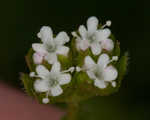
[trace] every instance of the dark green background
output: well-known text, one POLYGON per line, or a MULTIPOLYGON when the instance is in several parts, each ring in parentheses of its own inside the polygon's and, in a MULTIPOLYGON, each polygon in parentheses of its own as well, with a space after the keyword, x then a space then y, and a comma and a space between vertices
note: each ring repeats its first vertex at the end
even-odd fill
POLYGON ((42 25, 48 25, 52 27, 55 33, 64 30, 69 33, 74 30, 78 28, 79 25, 85 23, 89 16, 97 16, 103 24, 108 19, 112 20, 112 26, 111 28, 117 39, 121 42, 121 46, 122 52, 129 51, 130 55, 130 59, 129 64, 128 73, 123 81, 122 85, 119 92, 111 96, 107 97, 97 97, 96 99, 92 99, 88 101, 83 105, 81 115, 82 120, 150 120, 150 77, 150 66, 149 68, 150 60, 150 44, 150 36, 149 38, 150 30, 149 31, 150 23, 150 10, 149 4, 144 1, 145 0, 139 2, 136 0, 110 0, 112 1, 104 0, 96 0, 76 1, 72 0, 68 1, 61 0, 55 1, 49 0, 7 0, 3 1, 0 1, 0 9, 1 13, 0 18, 0 72, 0 78, 6 82, 20 88, 22 87, 21 83, 19 79, 19 72, 27 72, 28 70, 25 63, 24 57, 33 42, 38 42, 36 35, 42 25))

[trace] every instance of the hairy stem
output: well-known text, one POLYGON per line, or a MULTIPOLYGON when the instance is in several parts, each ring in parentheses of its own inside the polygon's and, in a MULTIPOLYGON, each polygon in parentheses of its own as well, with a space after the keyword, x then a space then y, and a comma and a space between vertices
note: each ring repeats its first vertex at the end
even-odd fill
POLYGON ((77 108, 79 107, 78 104, 79 103, 75 103, 71 102, 73 103, 68 103, 68 109, 66 118, 68 118, 65 120, 77 120, 77 114, 79 109, 77 108))

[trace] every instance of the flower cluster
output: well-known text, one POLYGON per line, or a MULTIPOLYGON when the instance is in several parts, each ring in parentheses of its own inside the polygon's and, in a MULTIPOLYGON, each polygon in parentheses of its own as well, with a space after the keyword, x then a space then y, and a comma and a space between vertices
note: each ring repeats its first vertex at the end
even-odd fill
MULTIPOLYGON (((74 92, 67 93, 70 99, 71 93, 73 96, 77 96, 74 89, 79 87, 76 83, 71 81, 76 81, 80 78, 77 77, 83 78, 83 72, 88 78, 84 77, 85 83, 89 79, 93 82, 88 83, 97 90, 102 90, 107 89, 108 86, 113 88, 117 87, 117 83, 116 79, 117 79, 119 75, 119 71, 115 63, 122 64, 118 62, 120 58, 119 59, 119 54, 114 53, 116 50, 116 41, 112 39, 111 32, 109 28, 107 28, 111 26, 111 21, 107 21, 105 25, 99 25, 99 20, 95 17, 90 17, 87 21, 87 29, 84 25, 80 25, 78 31, 72 33, 72 39, 68 36, 66 32, 63 31, 54 36, 51 27, 43 26, 37 36, 41 39, 41 43, 33 43, 32 46, 33 53, 32 54, 32 59, 35 69, 30 71, 30 77, 33 81, 33 88, 36 93, 44 93, 44 97, 42 97, 42 102, 46 104, 50 102, 50 97, 60 96, 64 93, 63 86, 70 85, 67 89, 74 92), (59 55, 64 56, 68 62, 65 65, 65 61, 63 58, 60 62, 59 55), (69 67, 61 67, 66 65, 69 65, 69 67)), ((32 61, 29 58, 28 61, 32 61)), ((32 62, 27 62, 30 63, 32 62)), ((74 99, 76 98, 71 98, 74 99)))

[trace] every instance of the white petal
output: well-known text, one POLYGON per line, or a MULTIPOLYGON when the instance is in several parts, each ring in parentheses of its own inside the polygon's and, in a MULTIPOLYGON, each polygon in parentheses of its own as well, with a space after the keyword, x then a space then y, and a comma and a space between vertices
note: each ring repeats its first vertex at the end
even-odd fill
POLYGON ((84 39, 85 39, 87 35, 87 31, 84 25, 81 25, 79 28, 79 32, 83 40, 84 39))
POLYGON ((86 72, 90 79, 96 79, 96 78, 95 74, 91 71, 86 71, 86 72))
POLYGON ((101 45, 99 43, 95 42, 91 44, 91 50, 94 55, 97 55, 101 53, 101 45))
POLYGON ((36 64, 41 64, 43 60, 43 54, 38 53, 34 53, 33 56, 33 62, 36 64))
POLYGON ((61 74, 59 77, 59 84, 61 85, 68 84, 71 80, 71 75, 69 74, 61 74))
POLYGON ((102 41, 106 39, 110 36, 111 32, 107 27, 106 29, 102 29, 101 31, 101 29, 95 32, 96 40, 98 41, 102 41))
POLYGON ((88 32, 91 36, 97 29, 98 25, 98 19, 95 17, 90 17, 87 21, 88 32))
POLYGON ((97 61, 98 65, 99 65, 104 68, 105 67, 106 67, 109 62, 109 56, 106 54, 102 54, 98 59, 98 63, 97 61))
POLYGON ((84 51, 89 47, 89 43, 88 40, 82 40, 82 39, 79 41, 77 41, 77 48, 84 51))
POLYGON ((42 42, 47 42, 51 40, 53 40, 53 33, 51 28, 47 26, 43 26, 40 30, 40 31, 37 35, 40 39, 41 37, 42 42))
POLYGON ((102 48, 109 51, 112 51, 114 47, 114 44, 112 40, 110 39, 105 39, 107 40, 103 40, 101 43, 102 48))
POLYGON ((49 64, 53 64, 53 63, 57 62, 57 58, 56 53, 51 53, 47 55, 43 58, 48 61, 49 64))
POLYGON ((56 73, 60 72, 61 66, 59 62, 55 62, 52 66, 51 71, 52 72, 56 73))
POLYGON ((103 72, 103 76, 105 81, 111 81, 116 79, 118 75, 118 73, 116 69, 112 66, 109 66, 105 68, 103 72))
POLYGON ((52 88, 51 89, 51 95, 54 96, 58 96, 63 93, 63 92, 62 88, 58 85, 52 88))
POLYGON ((95 86, 99 88, 103 89, 107 87, 107 84, 102 80, 100 80, 96 79, 94 83, 95 86))
POLYGON ((68 43, 70 39, 66 32, 61 32, 56 36, 55 41, 55 43, 59 45, 64 45, 67 41, 68 43))
POLYGON ((87 69, 91 69, 91 68, 95 67, 96 64, 95 63, 91 57, 90 56, 86 56, 85 59, 84 63, 85 61, 85 66, 87 69))
POLYGON ((46 80, 36 80, 34 83, 34 88, 36 92, 45 92, 49 90, 49 88, 48 84, 46 80))
POLYGON ((58 47, 56 52, 57 54, 61 54, 67 56, 67 55, 69 51, 69 47, 63 46, 59 46, 61 47, 58 47))
POLYGON ((111 33, 110 29, 106 28, 103 30, 103 36, 104 34, 105 38, 108 38, 109 37, 111 33))
POLYGON ((79 45, 81 50, 85 51, 89 46, 89 42, 86 40, 82 40, 80 41, 80 45, 79 45))
POLYGON ((37 43, 36 43, 32 44, 32 46, 33 50, 39 53, 44 54, 46 53, 46 51, 43 44, 37 43))
POLYGON ((48 73, 49 75, 49 71, 42 65, 38 65, 36 68, 36 71, 39 77, 40 75, 41 78, 45 78, 45 75, 46 77, 48 73))

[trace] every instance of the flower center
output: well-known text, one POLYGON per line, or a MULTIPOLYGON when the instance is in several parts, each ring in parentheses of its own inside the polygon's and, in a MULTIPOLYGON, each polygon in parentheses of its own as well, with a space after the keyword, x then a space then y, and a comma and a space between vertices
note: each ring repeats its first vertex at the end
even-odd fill
POLYGON ((102 70, 98 67, 97 67, 94 73, 96 77, 96 78, 101 79, 103 79, 102 70))
POLYGON ((45 44, 46 50, 51 53, 51 52, 55 52, 56 48, 56 45, 52 44, 45 44))
POLYGON ((54 75, 50 75, 52 76, 48 76, 49 83, 48 81, 48 83, 50 87, 53 87, 57 85, 58 83, 57 77, 54 75))
POLYGON ((87 36, 89 43, 94 43, 92 42, 96 41, 96 39, 95 34, 91 34, 93 35, 89 35, 88 38, 87 36))

